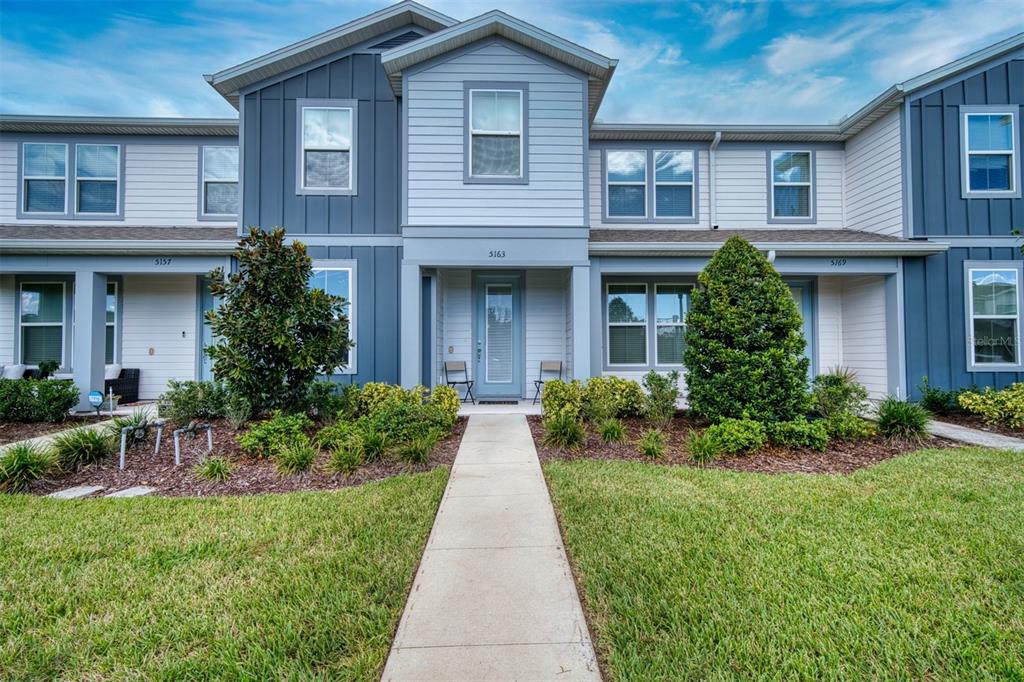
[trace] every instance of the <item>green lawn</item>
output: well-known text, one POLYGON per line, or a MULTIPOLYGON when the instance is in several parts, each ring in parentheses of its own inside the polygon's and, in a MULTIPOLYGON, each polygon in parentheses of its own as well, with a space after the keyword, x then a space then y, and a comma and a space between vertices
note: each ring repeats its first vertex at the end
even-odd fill
POLYGON ((591 616, 597 647, 613 680, 763 678, 886 679, 1024 679, 1024 454, 964 449, 917 452, 844 477, 791 475, 773 476, 654 466, 643 463, 590 461, 551 462, 544 468, 591 616))
POLYGON ((426 474, 408 475, 336 492, 193 499, 86 500, 74 502, 0 495, 0 679, 371 679, 379 675, 447 478, 447 470, 440 467, 426 474))

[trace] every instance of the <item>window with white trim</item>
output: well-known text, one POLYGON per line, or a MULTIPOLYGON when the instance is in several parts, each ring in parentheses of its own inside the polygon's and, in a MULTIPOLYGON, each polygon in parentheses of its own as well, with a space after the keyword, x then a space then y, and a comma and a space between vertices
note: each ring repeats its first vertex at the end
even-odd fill
POLYGON ((64 339, 66 282, 22 282, 20 289, 19 328, 21 363, 37 366, 40 362, 52 360, 58 362, 62 367, 65 363, 64 350, 64 339))
MULTIPOLYGON (((327 293, 345 299, 344 313, 348 316, 350 339, 354 341, 356 334, 356 310, 355 301, 354 266, 315 266, 309 281, 309 289, 321 289, 327 293)), ((350 374, 355 372, 355 349, 353 345, 346 353, 341 367, 337 369, 337 374, 350 374)))
POLYGON ((813 191, 813 162, 811 152, 807 151, 770 151, 771 217, 777 219, 812 219, 813 191))
POLYGON ((1017 137, 1016 126, 1016 116, 1012 111, 1000 112, 965 112, 963 130, 966 136, 964 145, 966 180, 965 190, 968 194, 976 192, 986 193, 995 192, 1016 193, 1018 180, 1015 176, 1017 170, 1015 141, 1017 137))
POLYGON ((523 109, 523 91, 516 89, 469 89, 469 96, 469 143, 469 177, 474 178, 524 178, 523 109))
POLYGON ((318 106, 306 105, 301 107, 301 189, 314 192, 318 190, 333 191, 347 191, 353 189, 354 126, 354 108, 350 106, 318 106))
POLYGON ((22 173, 23 185, 22 196, 22 212, 27 213, 50 214, 63 214, 67 212, 66 191, 68 155, 68 145, 61 143, 26 143, 22 147, 22 173))
POLYGON ((76 183, 76 214, 88 214, 117 215, 119 207, 120 159, 120 146, 115 144, 77 144, 75 153, 76 183))
POLYGON ((691 286, 679 284, 655 284, 656 364, 660 366, 682 366, 685 347, 686 316, 688 309, 691 286))
POLYGON ((646 218, 647 170, 647 152, 643 150, 607 150, 605 158, 606 205, 606 212, 609 217, 646 218))
POLYGON ((606 291, 606 304, 608 364, 622 366, 647 366, 647 319, 648 291, 647 284, 608 283, 606 291))
POLYGON ((238 188, 239 166, 239 154, 237 146, 204 146, 202 150, 203 158, 202 195, 202 215, 207 216, 234 216, 238 214, 239 198, 238 188))
POLYGON ((694 217, 694 167, 695 155, 693 150, 656 151, 654 153, 655 182, 654 193, 654 208, 655 218, 694 217))
POLYGON ((987 366, 1016 366, 1020 364, 1020 270, 1016 267, 968 267, 968 327, 969 341, 968 346, 971 363, 976 368, 987 366))
POLYGON ((109 365, 115 362, 116 353, 117 297, 117 282, 108 280, 106 288, 105 317, 105 363, 109 365))

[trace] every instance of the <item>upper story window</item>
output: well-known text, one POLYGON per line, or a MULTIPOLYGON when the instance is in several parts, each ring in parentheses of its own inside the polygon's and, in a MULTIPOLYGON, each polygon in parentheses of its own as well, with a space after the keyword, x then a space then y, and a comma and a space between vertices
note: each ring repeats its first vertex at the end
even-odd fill
POLYGON ((694 216, 694 150, 654 151, 655 183, 654 209, 656 218, 688 218, 694 216))
POLYGON ((77 144, 76 149, 76 213, 113 215, 118 213, 120 166, 120 146, 115 144, 77 144))
POLYGON ((778 222, 808 221, 813 220, 813 154, 809 151, 771 151, 769 157, 770 163, 771 205, 769 218, 778 222))
POLYGON ((68 157, 68 145, 53 143, 24 143, 22 165, 23 172, 22 211, 26 213, 53 214, 63 214, 67 212, 66 192, 68 157))
POLYGON ((525 124, 524 89, 488 89, 469 87, 467 96, 469 109, 467 180, 502 181, 522 181, 526 180, 525 165, 525 124))
POLYGON ((202 215, 208 217, 237 215, 239 204, 238 182, 239 170, 238 146, 203 146, 202 151, 202 215))
POLYGON ((356 102, 349 100, 298 100, 299 119, 297 166, 297 194, 356 194, 355 174, 356 164, 356 102))
POLYGON ((606 154, 606 177, 607 215, 611 217, 646 218, 647 152, 642 150, 608 150, 606 154))
POLYGON ((964 196, 983 197, 1019 196, 1019 160, 1015 142, 1018 138, 1017 117, 1013 111, 1001 111, 987 107, 963 107, 963 119, 961 135, 964 196))
POLYGON ((983 263, 966 263, 967 287, 968 360, 970 369, 980 371, 1002 368, 1016 370, 1021 366, 1020 346, 1021 266, 1019 262, 990 262, 983 263))

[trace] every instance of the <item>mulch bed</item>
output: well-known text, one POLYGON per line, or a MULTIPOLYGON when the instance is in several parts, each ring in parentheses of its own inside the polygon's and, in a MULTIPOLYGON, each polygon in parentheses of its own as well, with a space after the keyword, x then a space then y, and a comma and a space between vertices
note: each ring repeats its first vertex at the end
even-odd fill
POLYGON ((30 423, 8 422, 0 422, 0 446, 26 439, 58 432, 109 419, 109 416, 86 415, 70 417, 62 422, 36 422, 30 423))
MULTIPOLYGON (((793 473, 832 474, 848 474, 888 459, 924 448, 945 448, 958 446, 956 442, 930 436, 919 441, 892 440, 878 436, 853 442, 833 442, 822 452, 807 448, 786 448, 768 446, 753 453, 724 457, 704 466, 708 468, 772 474, 793 473)), ((680 413, 666 431, 666 452, 659 460, 652 460, 642 455, 637 445, 642 433, 650 428, 650 423, 638 418, 622 419, 627 435, 622 443, 607 444, 602 441, 593 425, 588 424, 584 444, 579 450, 567 450, 543 444, 545 432, 541 416, 527 417, 541 461, 586 459, 643 461, 661 465, 697 466, 690 461, 687 444, 691 430, 700 432, 708 423, 680 413)))
POLYGON ((938 421, 968 427, 987 432, 1018 438, 1024 438, 1024 430, 1015 430, 1003 425, 994 425, 988 424, 978 415, 959 412, 945 415, 935 415, 934 419, 938 421))
POLYGON ((426 471, 437 466, 450 466, 454 460, 468 419, 460 416, 451 436, 441 441, 426 464, 414 466, 390 460, 366 464, 350 477, 324 471, 330 453, 323 452, 309 472, 292 477, 285 477, 277 471, 273 460, 254 458, 242 452, 235 439, 237 434, 224 419, 213 421, 214 431, 213 455, 227 458, 232 469, 230 477, 225 482, 210 482, 195 475, 194 469, 206 452, 206 435, 204 431, 191 440, 182 440, 181 465, 174 466, 174 446, 170 428, 165 428, 159 455, 153 455, 155 430, 148 444, 127 451, 125 470, 119 470, 117 451, 103 462, 51 480, 39 481, 31 487, 30 492, 42 495, 69 487, 84 485, 103 486, 108 492, 134 486, 149 486, 157 489, 155 494, 172 497, 236 495, 341 489, 391 477, 404 472, 426 471))

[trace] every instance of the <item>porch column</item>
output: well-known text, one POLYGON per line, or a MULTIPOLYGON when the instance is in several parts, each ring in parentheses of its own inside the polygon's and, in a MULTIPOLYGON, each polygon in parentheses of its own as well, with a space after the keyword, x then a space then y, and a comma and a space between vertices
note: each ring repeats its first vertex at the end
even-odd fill
POLYGON ((72 361, 74 382, 80 393, 79 403, 76 409, 85 411, 93 409, 88 402, 88 393, 94 390, 103 391, 104 387, 106 284, 107 276, 91 271, 77 271, 75 275, 74 288, 74 336, 72 361))
POLYGON ((573 353, 572 372, 573 378, 584 380, 591 376, 591 297, 590 292, 591 288, 590 265, 586 266, 573 266, 571 282, 572 300, 573 353))
POLYGON ((904 327, 903 263, 901 258, 895 274, 886 275, 884 284, 885 298, 886 358, 888 393, 901 399, 908 399, 908 392, 905 380, 906 366, 904 327))
POLYGON ((421 379, 422 327, 422 288, 420 268, 419 264, 403 262, 401 268, 401 279, 400 306, 401 312, 399 333, 400 337, 400 383, 405 388, 411 388, 419 384, 421 379))

